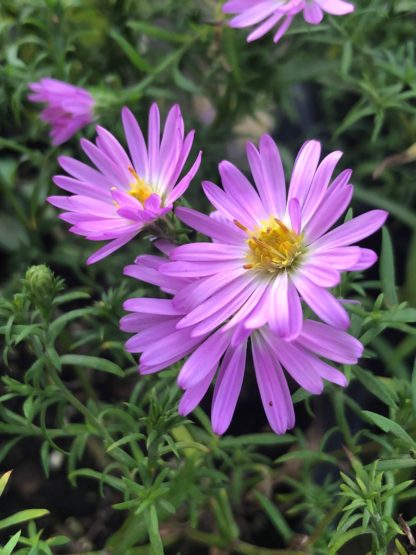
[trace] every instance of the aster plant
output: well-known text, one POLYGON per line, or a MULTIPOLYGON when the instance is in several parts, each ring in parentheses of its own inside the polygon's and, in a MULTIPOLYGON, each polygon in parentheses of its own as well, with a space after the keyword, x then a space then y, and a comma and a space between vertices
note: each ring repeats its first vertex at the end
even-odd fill
POLYGON ((235 14, 228 24, 232 27, 237 28, 256 27, 247 37, 247 41, 251 42, 262 37, 273 28, 279 26, 273 37, 275 44, 279 41, 291 25, 296 15, 302 13, 305 21, 310 24, 317 25, 322 21, 325 12, 329 14, 338 16, 348 14, 354 11, 354 4, 343 0, 228 0, 223 7, 223 13, 228 14, 235 14))
POLYGON ((65 2, 1 0, 1 71, 0 249, 2 253, 0 304, 1 371, 0 382, 0 465, 16 472, 14 481, 0 475, 0 495, 7 510, 0 519, 0 552, 50 555, 50 551, 124 554, 221 553, 282 555, 358 553, 410 553, 415 544, 415 488, 411 478, 416 466, 415 323, 413 177, 414 57, 413 46, 415 9, 409 1, 273 0, 65 2), (265 35, 282 42, 277 49, 263 48, 265 35), (34 515, 28 492, 47 510, 34 515), (303 136, 326 139, 325 156, 318 140, 302 142, 303 136), (390 211, 393 236, 383 224, 390 211), (47 77, 73 78, 73 85, 47 77), (346 163, 332 145, 347 153, 346 163), (96 251, 84 264, 85 250, 96 251), (294 165, 290 158, 301 147, 294 165))
POLYGON ((96 168, 64 155, 59 158, 60 165, 70 176, 60 175, 54 177, 55 185, 73 194, 69 196, 50 196, 47 201, 64 211, 60 218, 71 224, 70 231, 93 241, 109 241, 105 245, 88 258, 87 263, 92 264, 111 254, 134 238, 142 229, 171 211, 174 203, 186 190, 199 168, 201 157, 201 152, 187 173, 179 179, 192 147, 194 136, 193 130, 185 135, 183 120, 179 106, 173 106, 167 116, 162 136, 160 128, 160 113, 157 105, 153 104, 149 112, 148 141, 147 145, 140 127, 129 108, 123 108, 122 113, 123 126, 129 149, 129 156, 113 134, 97 125, 97 136, 95 144, 85 139, 81 139, 81 147, 96 168))
POLYGON ((86 89, 58 80, 44 77, 38 82, 33 82, 28 85, 32 93, 27 97, 31 102, 47 104, 40 114, 40 118, 51 126, 50 135, 53 145, 57 146, 65 142, 69 139, 78 131, 94 121, 94 109, 95 101, 93 96, 86 89))

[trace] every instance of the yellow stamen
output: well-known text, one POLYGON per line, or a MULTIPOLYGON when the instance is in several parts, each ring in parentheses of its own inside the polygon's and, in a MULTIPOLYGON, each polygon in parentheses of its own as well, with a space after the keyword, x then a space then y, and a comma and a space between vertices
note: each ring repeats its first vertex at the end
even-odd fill
POLYGON ((129 166, 128 170, 132 175, 134 177, 134 181, 130 185, 130 191, 127 193, 135 198, 142 204, 150 197, 153 192, 151 188, 136 172, 133 167, 129 166))
POLYGON ((242 224, 237 220, 233 220, 233 222, 237 227, 243 231, 248 232, 249 232, 248 228, 242 224))
POLYGON ((273 217, 263 223, 253 231, 249 230, 235 219, 234 224, 239 228, 247 232, 249 236, 247 242, 249 249, 247 253, 247 262, 244 266, 245 269, 254 269, 277 273, 294 265, 298 257, 302 254, 303 250, 302 244, 303 238, 303 234, 298 234, 289 228, 281 221, 273 217))

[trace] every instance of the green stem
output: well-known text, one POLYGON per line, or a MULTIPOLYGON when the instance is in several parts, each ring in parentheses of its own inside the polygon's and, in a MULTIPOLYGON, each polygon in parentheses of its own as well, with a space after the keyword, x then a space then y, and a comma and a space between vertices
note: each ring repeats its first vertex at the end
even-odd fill
POLYGON ((52 379, 55 384, 63 393, 67 399, 69 403, 73 405, 85 418, 87 422, 91 425, 96 428, 97 432, 104 438, 111 443, 113 441, 111 436, 106 429, 89 410, 65 385, 58 374, 54 367, 49 373, 52 379))

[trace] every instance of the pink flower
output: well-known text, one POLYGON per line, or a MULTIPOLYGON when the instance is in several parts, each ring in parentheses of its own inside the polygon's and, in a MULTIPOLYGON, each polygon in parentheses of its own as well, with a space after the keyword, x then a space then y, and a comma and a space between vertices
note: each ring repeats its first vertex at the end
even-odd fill
POLYGON ((287 194, 283 168, 278 149, 270 136, 264 135, 260 140, 260 151, 251 142, 247 146, 247 155, 256 187, 231 163, 224 161, 219 166, 223 189, 210 182, 203 182, 204 192, 217 211, 212 218, 189 208, 178 208, 175 213, 186 224, 211 238, 212 242, 191 243, 177 247, 171 254, 171 261, 162 266, 160 271, 171 278, 194 278, 192 282, 181 289, 173 299, 173 306, 187 314, 177 323, 180 329, 192 328, 193 336, 203 335, 224 324, 224 331, 238 327, 247 331, 260 328, 267 323, 275 334, 288 340, 296 339, 302 331, 303 315, 301 298, 324 323, 346 330, 351 322, 343 305, 327 290, 338 285, 342 272, 363 270, 373 265, 377 258, 376 254, 371 250, 354 246, 356 242, 372 234, 383 225, 388 214, 383 210, 373 210, 350 220, 330 230, 348 207, 354 189, 349 183, 352 171, 344 170, 331 182, 333 172, 342 152, 332 152, 319 164, 321 145, 316 141, 308 141, 302 147, 296 159, 287 194))
POLYGON ((92 122, 94 118, 93 109, 95 101, 91 94, 84 89, 61 81, 49 78, 44 78, 37 82, 28 84, 32 92, 28 97, 29 101, 45 103, 47 105, 41 112, 40 118, 50 124, 51 128, 50 135, 52 139, 52 145, 58 145, 64 143, 79 130, 92 122))
POLYGON ((160 116, 158 106, 154 103, 150 109, 149 120, 148 148, 139 125, 127 107, 122 109, 122 119, 130 154, 129 156, 114 136, 102 127, 97 126, 97 138, 95 144, 85 139, 81 139, 81 146, 97 169, 65 156, 59 158, 60 165, 70 176, 56 175, 53 180, 57 186, 73 194, 72 196, 50 196, 47 201, 65 211, 60 217, 73 226, 69 230, 94 241, 106 240, 110 242, 94 253, 86 262, 91 264, 107 256, 128 242, 147 225, 160 218, 171 210, 174 202, 185 192, 199 167, 201 159, 201 152, 188 173, 178 181, 179 177, 188 158, 193 142, 194 130, 184 136, 184 123, 179 106, 173 106, 167 117, 162 137, 160 139, 160 116))
POLYGON ((290 26, 296 14, 303 12, 304 20, 310 24, 317 25, 322 21, 324 12, 334 15, 344 15, 354 11, 354 4, 343 0, 229 0, 224 4, 223 9, 224 13, 238 14, 229 22, 231 27, 240 28, 256 26, 247 39, 248 42, 256 40, 263 36, 278 24, 280 24, 278 29, 274 36, 274 42, 277 43, 290 26))
MULTIPOLYGON (((355 364, 362 353, 363 348, 360 342, 345 332, 311 320, 304 320, 300 333, 295 341, 286 341, 275 335, 267 325, 248 333, 238 328, 230 328, 226 326, 195 334, 196 325, 183 328, 178 326, 186 311, 175 306, 174 299, 133 298, 126 301, 124 308, 132 313, 121 319, 121 330, 136 334, 125 343, 127 351, 141 354, 139 368, 140 374, 148 374, 160 371, 188 356, 179 373, 178 384, 185 391, 179 406, 179 413, 186 416, 197 406, 216 377, 211 413, 213 432, 223 434, 230 424, 242 386, 248 349, 251 344, 256 379, 266 416, 272 429, 280 435, 295 425, 294 410, 284 370, 304 389, 314 394, 323 392, 323 379, 345 387, 347 383, 343 373, 319 358, 345 364, 355 364)), ((171 278, 159 272, 165 260, 159 256, 144 255, 137 258, 135 264, 126 267, 125 274, 158 286, 165 292, 178 295, 185 288, 190 286, 203 297, 205 285, 203 280, 188 278, 171 278)), ((173 252, 170 247, 165 253, 173 252)))

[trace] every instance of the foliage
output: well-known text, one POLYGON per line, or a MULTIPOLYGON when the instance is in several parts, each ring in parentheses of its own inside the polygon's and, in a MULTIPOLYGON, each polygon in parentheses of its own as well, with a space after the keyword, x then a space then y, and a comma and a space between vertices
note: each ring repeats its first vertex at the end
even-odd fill
MULTIPOLYGON (((229 553, 269 555, 311 553, 412 553, 411 536, 404 525, 416 526, 415 499, 416 438, 415 296, 416 236, 414 156, 409 155, 396 165, 383 159, 406 152, 416 141, 415 3, 405 0, 362 0, 352 16, 326 19, 316 28, 297 21, 277 47, 269 37, 247 46, 244 32, 226 28, 220 1, 210 0, 2 0, 0 8, 0 249, 2 254, 0 328, 3 349, 0 406, 0 464, 8 469, 31 445, 48 481, 63 473, 78 492, 80 506, 91 490, 102 496, 92 517, 98 521, 100 501, 111 511, 102 534, 83 548, 76 542, 83 534, 65 527, 66 541, 53 514, 43 518, 46 535, 31 522, 25 538, 15 513, 38 518, 21 505, 15 512, 1 506, 0 529, 5 521, 10 524, 1 540, 1 553, 30 554, 84 552, 123 555, 174 553, 229 553), (204 150, 204 163, 186 198, 201 206, 200 179, 217 179, 216 166, 224 157, 244 165, 242 141, 270 130, 277 139, 287 168, 304 138, 319 137, 329 150, 345 150, 344 165, 354 168, 356 213, 368 205, 388 209, 391 215, 383 235, 379 271, 345 277, 337 294, 361 301, 348 307, 353 316, 352 332, 367 348, 359 366, 342 368, 351 381, 346 391, 329 385, 319 398, 295 392, 298 425, 292 433, 279 437, 260 427, 250 371, 246 375, 245 392, 231 434, 220 438, 211 433, 204 405, 187 421, 177 415, 176 369, 138 379, 135 360, 122 349, 126 338, 117 327, 123 301, 132 294, 149 294, 149 289, 121 276, 122 267, 150 245, 139 237, 132 244, 94 267, 83 264, 93 245, 69 234, 45 199, 55 188, 50 178, 57 172, 56 155, 64 153, 81 157, 77 139, 58 148, 50 146, 45 125, 38 120, 38 108, 26 102, 27 84, 44 76, 52 76, 91 89, 98 99, 98 120, 121 138, 119 110, 126 103, 140 120, 145 120, 150 102, 157 99, 165 114, 171 103, 180 102, 188 128, 196 128, 196 147, 204 150), (57 457, 64 462, 56 469, 52 463, 57 457)), ((83 525, 76 506, 68 509, 83 525)), ((84 133, 94 136, 92 125, 84 133)))

